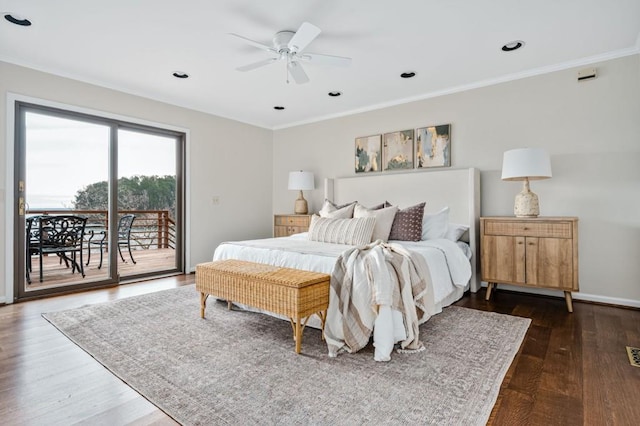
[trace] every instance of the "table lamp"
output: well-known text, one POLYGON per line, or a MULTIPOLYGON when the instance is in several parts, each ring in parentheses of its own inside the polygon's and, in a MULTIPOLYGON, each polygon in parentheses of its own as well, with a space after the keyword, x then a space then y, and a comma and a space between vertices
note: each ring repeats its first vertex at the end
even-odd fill
POLYGON ((538 196, 534 193, 530 191, 529 180, 538 180, 552 178, 550 159, 546 151, 538 148, 524 148, 511 150, 504 152, 502 171, 502 180, 511 181, 523 180, 523 190, 515 197, 514 213, 516 217, 537 217, 539 214, 539 203, 538 196))
POLYGON ((291 190, 299 190, 299 194, 298 198, 295 202, 295 214, 308 214, 308 209, 307 202, 304 198, 303 194, 303 190, 314 190, 314 177, 312 172, 297 171, 289 172, 288 189, 291 190))

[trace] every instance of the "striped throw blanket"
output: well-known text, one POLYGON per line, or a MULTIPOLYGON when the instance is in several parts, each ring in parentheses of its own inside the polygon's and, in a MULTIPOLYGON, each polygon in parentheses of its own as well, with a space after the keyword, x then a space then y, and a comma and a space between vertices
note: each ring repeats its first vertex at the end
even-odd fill
POLYGON ((373 333, 375 350, 374 358, 378 361, 388 361, 395 343, 400 342, 400 348, 407 350, 422 350, 422 345, 419 339, 419 325, 435 313, 434 298, 429 269, 423 257, 407 250, 400 245, 377 241, 367 245, 348 249, 338 258, 331 277, 330 295, 325 334, 330 357, 344 351, 351 353, 356 352, 366 346, 373 333))

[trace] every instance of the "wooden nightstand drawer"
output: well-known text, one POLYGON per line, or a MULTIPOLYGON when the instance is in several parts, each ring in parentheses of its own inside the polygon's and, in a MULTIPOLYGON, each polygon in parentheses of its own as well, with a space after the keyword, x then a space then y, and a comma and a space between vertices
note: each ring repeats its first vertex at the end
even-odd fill
POLYGON ((291 215, 276 215, 274 218, 275 225, 280 226, 296 226, 309 227, 310 219, 308 215, 295 216, 291 215))
POLYGON ((512 221, 500 221, 486 220, 484 226, 484 235, 496 235, 511 236, 564 238, 572 238, 572 228, 573 226, 571 222, 534 222, 528 221, 524 222, 512 221))
POLYGON ((309 225, 310 225, 311 215, 297 215, 274 215, 274 237, 281 237, 308 231, 309 225))

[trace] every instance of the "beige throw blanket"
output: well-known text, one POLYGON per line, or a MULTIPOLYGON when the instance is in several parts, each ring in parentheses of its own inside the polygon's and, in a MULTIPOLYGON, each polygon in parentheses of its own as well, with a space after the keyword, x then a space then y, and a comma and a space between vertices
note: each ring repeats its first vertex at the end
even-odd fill
POLYGON ((423 347, 419 339, 419 325, 435 313, 434 298, 429 269, 424 258, 405 249, 400 245, 377 241, 368 245, 349 249, 338 258, 331 277, 330 295, 325 334, 330 356, 336 356, 340 351, 356 352, 366 346, 373 332, 376 350, 375 359, 381 361, 388 361, 393 348, 393 344, 399 342, 402 349, 411 350, 419 350, 423 347))

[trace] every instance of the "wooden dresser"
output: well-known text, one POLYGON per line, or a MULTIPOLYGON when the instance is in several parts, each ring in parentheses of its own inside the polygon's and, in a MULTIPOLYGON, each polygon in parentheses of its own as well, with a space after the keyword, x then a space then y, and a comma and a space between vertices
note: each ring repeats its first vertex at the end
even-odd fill
POLYGON ((311 215, 293 214, 281 215, 277 213, 274 217, 274 236, 279 237, 288 236, 294 234, 308 231, 311 219, 311 215))
POLYGON ((481 241, 481 270, 482 280, 488 283, 486 299, 490 298, 492 289, 499 283, 564 291, 568 312, 573 312, 571 291, 579 291, 578 278, 578 217, 545 217, 529 218, 507 217, 482 217, 480 221, 481 241))

